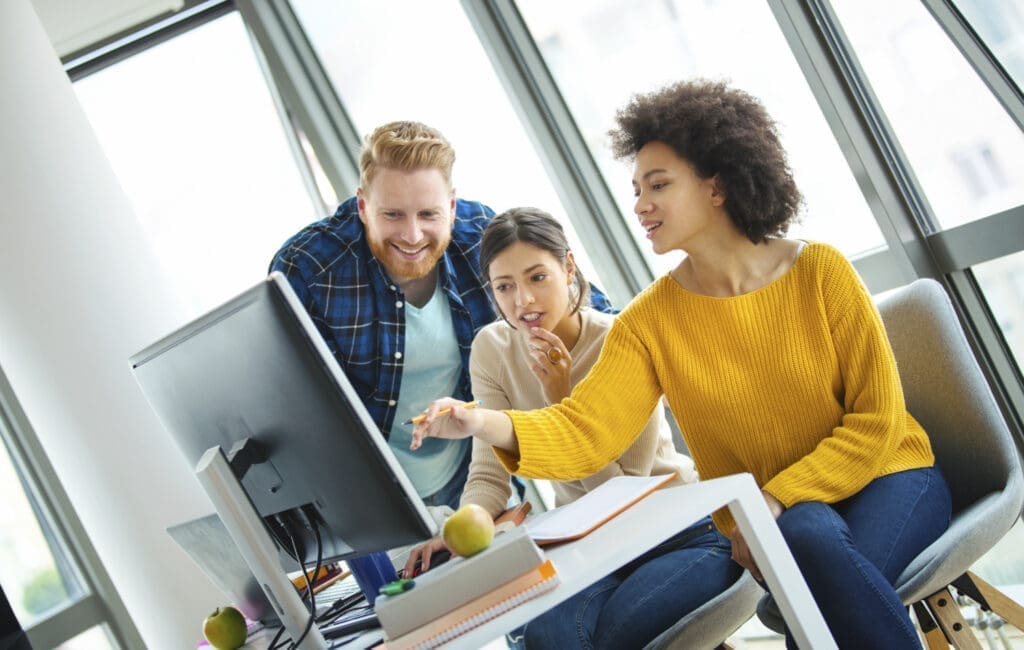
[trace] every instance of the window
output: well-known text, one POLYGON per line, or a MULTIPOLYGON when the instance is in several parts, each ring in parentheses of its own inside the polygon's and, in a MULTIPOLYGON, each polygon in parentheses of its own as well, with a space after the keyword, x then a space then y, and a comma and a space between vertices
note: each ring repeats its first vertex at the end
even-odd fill
POLYGON ((1019 89, 1024 88, 1024 4, 1017 0, 955 0, 953 3, 970 23, 976 32, 1016 84, 1019 89))
POLYGON ((4 506, 0 511, 0 582, 22 627, 27 629, 37 624, 58 609, 67 605, 85 593, 80 576, 69 559, 63 544, 54 535, 46 516, 32 492, 25 483, 25 477, 15 468, 6 445, 4 449, 7 453, 0 454, 0 494, 4 494, 4 506))
POLYGON ((0 488, 4 506, 0 511, 0 583, 18 621, 35 647, 56 647, 66 650, 99 650, 120 648, 138 638, 116 594, 105 593, 95 580, 102 572, 84 532, 76 537, 74 531, 81 531, 81 526, 67 505, 67 499, 17 403, 4 373, 0 370, 0 488), (118 624, 121 643, 115 641, 108 624, 118 624), (89 579, 85 567, 92 567, 89 579))
MULTIPOLYGON (((833 4, 844 29, 856 49, 857 56, 886 115, 930 203, 938 224, 923 224, 929 232, 967 223, 1024 203, 1024 177, 1013 171, 1024 168, 1024 136, 922 4, 914 0, 836 0, 833 4)), ((984 5, 986 12, 991 3, 960 2, 964 6, 984 5)))
POLYGON ((974 275, 987 299, 988 304, 1019 367, 1024 363, 1024 251, 988 262, 973 267, 974 275))
POLYGON ((586 256, 557 193, 510 104, 462 8, 457 0, 447 0, 428 3, 404 0, 383 3, 361 0, 339 3, 293 0, 292 6, 358 130, 364 135, 388 121, 409 119, 423 122, 440 130, 452 144, 458 156, 453 174, 458 196, 486 203, 497 212, 517 206, 530 205, 546 210, 562 222, 585 275, 600 286, 599 275, 586 256))
MULTIPOLYGON (((884 240, 767 5, 742 1, 667 0, 616 1, 596 3, 579 0, 551 3, 540 0, 519 0, 518 6, 614 194, 620 199, 621 214, 632 222, 631 168, 612 159, 606 136, 616 112, 635 93, 651 91, 668 83, 694 77, 722 79, 761 98, 777 122, 798 184, 806 199, 805 220, 792 229, 791 235, 832 242, 849 255, 884 245, 884 240)), ((676 263, 678 256, 651 257, 650 262, 655 269, 666 270, 676 263)), ((632 229, 644 252, 651 250, 639 227, 632 229)))
POLYGON ((74 88, 157 254, 156 262, 166 267, 168 277, 175 278, 180 297, 198 313, 211 308, 263 278, 272 255, 285 240, 309 222, 322 217, 320 202, 308 193, 284 128, 239 14, 233 12, 78 81, 74 88))

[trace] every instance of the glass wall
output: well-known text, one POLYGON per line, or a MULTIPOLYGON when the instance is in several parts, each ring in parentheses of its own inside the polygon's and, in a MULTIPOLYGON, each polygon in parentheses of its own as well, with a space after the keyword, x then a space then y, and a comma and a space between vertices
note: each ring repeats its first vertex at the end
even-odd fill
POLYGON ((65 650, 114 649, 141 642, 116 596, 109 589, 109 583, 88 540, 77 538, 76 532, 83 529, 67 505, 67 498, 41 450, 2 370, 0 370, 0 494, 4 503, 0 510, 0 584, 15 616, 33 644, 59 647, 65 650), (112 625, 117 627, 117 634, 111 634, 112 625))
POLYGON ((955 0, 951 3, 961 12, 981 39, 1020 89, 1024 88, 1024 3, 1019 0, 955 0))
MULTIPOLYGON (((15 614, 24 629, 34 626, 58 609, 67 606, 86 593, 80 577, 70 560, 61 541, 54 536, 47 514, 42 511, 33 492, 27 487, 8 454, 0 452, 0 492, 3 496, 4 505, 0 510, 0 582, 15 614)), ((0 420, 0 440, 7 437, 0 420)), ((7 453, 8 449, 4 444, 0 449, 7 453)))
POLYGON ((453 174, 457 193, 464 198, 481 201, 498 212, 515 206, 532 205, 550 212, 564 224, 585 275, 600 285, 600 276, 581 245, 542 161, 515 113, 458 0, 439 0, 427 3, 414 0, 395 0, 385 3, 363 0, 335 3, 316 0, 292 0, 292 6, 357 129, 364 135, 390 120, 414 119, 436 127, 450 140, 458 156, 453 174))
MULTIPOLYGON (((1024 135, 922 4, 916 0, 833 0, 833 6, 874 91, 933 210, 935 223, 924 223, 927 233, 967 223, 1024 203, 1024 135)), ((961 6, 986 7, 981 13, 989 14, 989 3, 962 2, 961 6)), ((1021 32, 1003 41, 1024 44, 1021 32)))
POLYGON ((988 304, 1019 367, 1024 363, 1024 251, 977 265, 973 269, 975 278, 981 287, 987 299, 988 304))
POLYGON ((324 216, 321 202, 310 195, 281 118, 239 14, 231 13, 76 82, 74 88, 158 257, 154 262, 163 265, 185 301, 199 314, 263 279, 272 255, 283 241, 304 225, 324 216))
MULTIPOLYGON (((761 98, 779 125, 782 139, 806 202, 802 223, 793 229, 790 235, 831 242, 850 256, 884 245, 883 237, 766 3, 731 0, 708 2, 701 0, 602 0, 568 0, 554 4, 540 0, 518 0, 518 6, 613 193, 619 198, 622 216, 634 224, 630 165, 612 160, 607 135, 616 111, 634 94, 652 91, 666 84, 695 77, 724 80, 761 98)), ((678 262, 678 255, 654 257, 640 227, 632 228, 654 267, 663 272, 678 262)))

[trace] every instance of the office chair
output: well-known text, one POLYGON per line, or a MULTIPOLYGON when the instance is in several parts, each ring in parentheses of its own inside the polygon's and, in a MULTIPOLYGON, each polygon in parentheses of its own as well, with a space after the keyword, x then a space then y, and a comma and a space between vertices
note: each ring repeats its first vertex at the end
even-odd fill
MULTIPOLYGON (((967 569, 998 542, 1016 522, 1024 503, 1024 481, 1019 454, 998 406, 968 344, 951 303, 942 286, 933 280, 919 279, 881 301, 878 305, 899 369, 908 409, 929 434, 937 463, 948 481, 952 499, 952 520, 948 530, 913 560, 896 581, 897 592, 905 604, 912 605, 929 648, 981 648, 948 590, 950 585, 1018 628, 1024 630, 1024 609, 967 569)), ((781 633, 785 625, 774 602, 768 594, 760 602, 757 614, 766 626, 781 633)))
POLYGON ((731 587, 686 616, 646 645, 644 650, 663 650, 668 649, 691 650, 710 649, 720 647, 729 636, 754 615, 759 600, 764 592, 748 571, 744 571, 741 576, 731 587))

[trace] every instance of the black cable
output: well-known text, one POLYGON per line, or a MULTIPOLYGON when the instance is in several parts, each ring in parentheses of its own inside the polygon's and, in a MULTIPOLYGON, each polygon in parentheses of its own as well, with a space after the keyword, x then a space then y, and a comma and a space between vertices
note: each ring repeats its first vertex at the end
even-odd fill
POLYGON ((331 606, 317 617, 317 623, 322 625, 330 622, 360 605, 366 599, 361 592, 357 591, 349 596, 343 597, 334 602, 331 606))
POLYGON ((268 650, 278 650, 280 646, 276 645, 278 642, 285 629, 283 622, 277 633, 273 638, 269 645, 268 650))

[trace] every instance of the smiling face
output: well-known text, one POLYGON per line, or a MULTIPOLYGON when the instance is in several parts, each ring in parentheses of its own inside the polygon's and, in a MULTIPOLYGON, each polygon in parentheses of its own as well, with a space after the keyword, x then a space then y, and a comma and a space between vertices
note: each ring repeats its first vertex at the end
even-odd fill
POLYGON ((489 267, 490 286, 501 313, 510 324, 526 336, 532 327, 542 327, 565 339, 564 332, 571 331, 574 316, 568 288, 574 282, 575 266, 571 251, 567 253, 564 265, 550 252, 521 240, 510 245, 495 256, 489 267))
POLYGON ((380 260, 390 278, 400 285, 425 277, 431 272, 451 241, 455 207, 455 193, 438 169, 422 169, 409 171, 381 168, 376 171, 368 188, 360 188, 357 194, 359 216, 365 228, 368 244, 374 256, 380 260))
POLYGON ((710 225, 720 226, 723 217, 728 221, 723 209, 724 195, 718 191, 714 178, 701 179, 691 164, 680 157, 665 143, 654 141, 645 145, 637 152, 634 167, 633 184, 636 201, 634 209, 656 253, 660 254, 672 250, 686 250, 706 232, 710 225))

